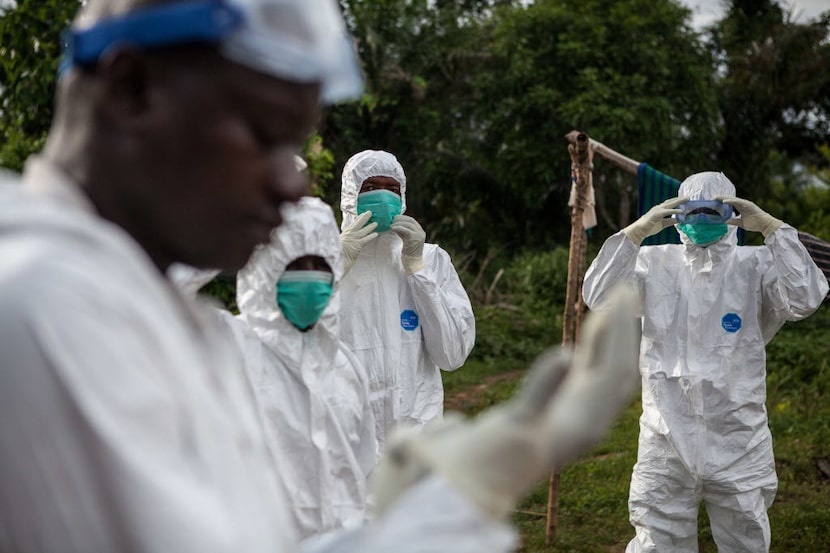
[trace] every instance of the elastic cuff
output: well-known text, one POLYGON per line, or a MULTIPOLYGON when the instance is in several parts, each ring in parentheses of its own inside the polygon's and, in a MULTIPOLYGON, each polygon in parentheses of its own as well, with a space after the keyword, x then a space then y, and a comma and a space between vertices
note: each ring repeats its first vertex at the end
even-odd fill
POLYGON ((626 238, 639 247, 641 243, 644 238, 639 237, 638 233, 637 233, 627 227, 622 230, 623 234, 625 234, 626 238))
POLYGON ((417 258, 405 258, 401 261, 407 274, 410 275, 420 271, 425 268, 425 263, 423 257, 417 258))
POLYGON ((773 219, 768 225, 766 225, 762 232, 763 236, 766 238, 783 226, 783 221, 777 219, 773 219))

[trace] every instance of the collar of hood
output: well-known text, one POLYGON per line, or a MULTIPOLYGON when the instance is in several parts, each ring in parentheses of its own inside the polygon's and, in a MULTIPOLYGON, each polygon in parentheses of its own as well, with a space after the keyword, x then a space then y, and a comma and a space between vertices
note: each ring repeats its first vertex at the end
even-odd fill
MULTIPOLYGON (((332 269, 334 290, 343 277, 343 265, 337 226, 331 208, 318 198, 304 197, 298 203, 285 205, 282 210, 283 224, 273 231, 270 242, 257 247, 246 265, 237 273, 237 304, 241 313, 251 324, 256 332, 280 320, 290 325, 284 318, 276 302, 276 284, 285 272, 288 264, 299 257, 310 255, 323 257, 332 269)), ((335 293, 314 328, 335 324, 337 307, 335 293)))
POLYGON ((76 183, 56 165, 41 155, 33 155, 26 161, 22 178, 23 189, 31 195, 70 207, 77 211, 95 214, 96 210, 90 199, 85 195, 80 186, 76 183))

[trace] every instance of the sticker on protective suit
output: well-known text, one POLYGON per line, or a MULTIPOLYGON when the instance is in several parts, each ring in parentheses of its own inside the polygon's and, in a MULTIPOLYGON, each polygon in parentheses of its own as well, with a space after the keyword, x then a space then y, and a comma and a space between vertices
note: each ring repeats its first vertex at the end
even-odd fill
POLYGON ((730 333, 734 333, 739 331, 742 325, 742 320, 738 314, 734 313, 728 313, 722 317, 722 326, 726 331, 730 333))
POLYGON ((409 331, 413 331, 417 329, 419 325, 419 318, 417 313, 414 310, 408 309, 401 312, 400 316, 401 326, 404 330, 409 331))

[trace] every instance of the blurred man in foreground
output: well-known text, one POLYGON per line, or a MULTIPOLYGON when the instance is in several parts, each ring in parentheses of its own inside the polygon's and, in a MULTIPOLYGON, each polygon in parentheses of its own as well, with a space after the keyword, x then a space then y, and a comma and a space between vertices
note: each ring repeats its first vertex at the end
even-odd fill
MULTIPOLYGON (((79 552, 291 552, 299 549, 286 517, 249 387, 239 376, 240 359, 205 313, 176 289, 164 274, 172 263, 183 263, 199 268, 238 269, 281 221, 280 206, 299 199, 306 190, 294 167, 294 157, 319 116, 319 102, 354 96, 361 82, 335 2, 328 0, 196 0, 190 1, 90 0, 74 23, 58 93, 55 118, 43 154, 28 161, 22 181, 0 185, 0 479, 0 551, 79 552)), ((401 442, 384 473, 404 472, 409 478, 380 479, 378 519, 372 525, 305 546, 304 551, 372 552, 443 551, 507 551, 515 545, 515 533, 503 520, 504 512, 545 472, 596 440, 630 392, 635 350, 623 299, 616 314, 597 318, 583 354, 542 356, 526 393, 480 420, 401 442)))

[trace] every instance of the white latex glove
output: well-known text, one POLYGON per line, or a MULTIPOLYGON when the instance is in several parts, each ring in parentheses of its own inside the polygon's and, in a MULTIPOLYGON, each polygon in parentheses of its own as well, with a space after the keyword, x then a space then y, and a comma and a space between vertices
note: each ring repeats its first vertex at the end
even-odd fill
POLYGON ((688 201, 687 197, 679 197, 675 198, 671 198, 653 207, 636 221, 622 230, 626 236, 634 243, 639 246, 645 238, 652 235, 677 222, 672 215, 682 212, 675 207, 688 201))
POLYGON ((741 227, 749 231, 761 232, 765 238, 780 228, 784 223, 780 220, 775 218, 761 209, 761 208, 751 201, 735 197, 726 197, 720 196, 715 199, 734 207, 740 212, 740 216, 731 218, 727 223, 741 227))
POLYGON ((405 215, 398 215, 393 220, 389 229, 400 236, 403 242, 402 253, 402 264, 407 274, 412 274, 421 270, 425 267, 423 256, 423 252, 426 235, 420 224, 412 217, 405 215))
POLYGON ((340 243, 342 252, 344 259, 344 273, 348 271, 358 257, 364 245, 377 237, 378 233, 373 231, 377 227, 377 223, 366 224, 372 215, 371 211, 366 211, 358 216, 348 227, 341 232, 340 237, 340 243))
POLYGON ((392 435, 386 454, 375 471, 374 484, 377 514, 381 517, 401 494, 413 484, 432 472, 439 472, 464 495, 498 520, 504 517, 514 508, 516 502, 549 472, 561 467, 598 441, 621 408, 628 403, 639 382, 638 362, 638 329, 634 316, 636 306, 633 294, 628 290, 614 292, 609 310, 592 314, 584 327, 583 339, 574 356, 559 348, 550 348, 535 360, 519 393, 510 401, 490 409, 473 420, 464 420, 456 414, 421 430, 405 429, 392 435))

